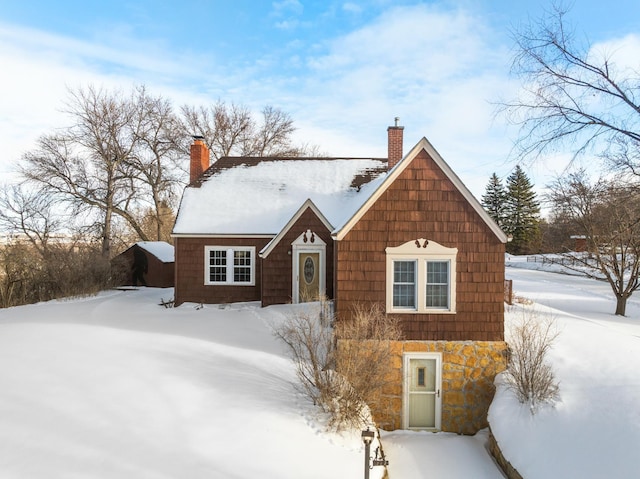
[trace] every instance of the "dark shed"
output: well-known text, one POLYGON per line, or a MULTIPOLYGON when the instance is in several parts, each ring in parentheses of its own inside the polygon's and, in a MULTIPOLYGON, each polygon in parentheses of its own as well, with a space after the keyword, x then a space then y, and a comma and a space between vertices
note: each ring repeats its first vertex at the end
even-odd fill
POLYGON ((122 285, 140 285, 144 286, 165 288, 174 286, 174 248, 171 244, 164 242, 143 241, 134 244, 129 248, 113 259, 112 263, 123 269, 123 280, 122 285))

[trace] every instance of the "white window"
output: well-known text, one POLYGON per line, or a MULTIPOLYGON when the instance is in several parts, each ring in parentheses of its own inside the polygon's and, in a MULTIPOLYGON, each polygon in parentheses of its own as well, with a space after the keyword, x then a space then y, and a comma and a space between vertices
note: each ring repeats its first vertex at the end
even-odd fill
POLYGON ((418 239, 399 246, 386 248, 387 262, 387 313, 423 313, 428 312, 455 313, 455 270, 457 249, 445 247, 434 242, 423 239, 418 239))
POLYGON ((417 305, 416 297, 417 290, 416 285, 417 262, 412 260, 398 260, 393 262, 393 308, 399 308, 415 309, 417 305))
POLYGON ((449 298, 451 287, 449 273, 450 265, 450 261, 434 260, 426 260, 426 289, 425 308, 449 309, 449 298))
POLYGON ((255 284, 255 247, 206 246, 205 249, 205 284, 212 285, 243 285, 250 286, 255 284))

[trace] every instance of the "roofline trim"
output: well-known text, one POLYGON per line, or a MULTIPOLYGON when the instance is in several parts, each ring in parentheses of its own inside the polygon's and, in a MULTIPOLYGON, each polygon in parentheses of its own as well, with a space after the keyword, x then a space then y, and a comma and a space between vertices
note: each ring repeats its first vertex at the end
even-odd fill
POLYGON ((271 238, 275 237, 275 234, 241 234, 237 233, 229 234, 221 234, 199 233, 172 233, 170 236, 173 238, 244 238, 271 238))
POLYGON ((308 198, 275 237, 259 252, 259 256, 264 259, 270 254, 273 249, 277 246, 284 236, 298 220, 306 210, 310 208, 330 232, 334 228, 310 198, 308 198))
POLYGON ((391 169, 385 179, 359 209, 354 214, 340 229, 333 232, 332 238, 338 241, 342 240, 362 217, 389 187, 416 157, 421 150, 425 150, 428 154, 449 179, 502 243, 507 243, 507 236, 500 228, 484 209, 480 203, 426 138, 424 136, 411 150, 410 152, 391 169))

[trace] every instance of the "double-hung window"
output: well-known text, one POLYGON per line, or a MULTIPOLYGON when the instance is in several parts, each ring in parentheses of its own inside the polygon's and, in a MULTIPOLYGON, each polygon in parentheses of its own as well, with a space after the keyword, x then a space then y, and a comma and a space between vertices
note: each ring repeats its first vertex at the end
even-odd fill
POLYGON ((455 270, 457 252, 457 248, 448 248, 431 241, 420 239, 395 247, 386 248, 387 262, 387 313, 455 313, 455 270))
POLYGON ((393 304, 395 308, 400 308, 415 309, 417 304, 416 298, 417 288, 417 263, 413 260, 398 260, 393 262, 393 304))
POLYGON ((255 284, 255 247, 206 246, 205 249, 205 284, 210 285, 246 285, 250 286, 255 284))
POLYGON ((448 309, 450 300, 449 296, 451 288, 449 270, 450 262, 441 260, 426 260, 426 285, 425 308, 431 308, 448 309))

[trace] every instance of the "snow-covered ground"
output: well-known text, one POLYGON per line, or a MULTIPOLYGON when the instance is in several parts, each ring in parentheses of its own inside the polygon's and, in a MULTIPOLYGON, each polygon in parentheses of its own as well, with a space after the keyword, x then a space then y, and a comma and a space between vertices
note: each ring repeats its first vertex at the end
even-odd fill
POLYGON ((107 292, 85 300, 58 301, 0 311, 0 478, 42 478, 297 478, 358 477, 362 472, 362 454, 360 437, 325 434, 312 409, 293 389, 294 369, 266 323, 282 316, 278 307, 260 311, 257 305, 239 305, 225 309, 184 307, 166 310, 157 303, 172 296, 172 291, 146 288, 137 291, 107 292))
MULTIPOLYGON (((559 335, 549 356, 560 384, 560 400, 552 407, 544 407, 532 417, 527 407, 515 402, 513 394, 500 385, 490 410, 491 427, 506 457, 526 479, 558 477, 603 478, 625 478, 640 477, 640 464, 636 455, 640 436, 640 298, 632 297, 628 302, 626 318, 616 317, 614 297, 608 283, 574 276, 537 271, 541 264, 527 263, 525 258, 513 258, 507 265, 506 276, 514 281, 515 294, 534 300, 535 304, 527 307, 554 319, 559 335)), ((522 314, 521 305, 509 309, 507 318, 512 320, 522 314)))
MULTIPOLYGON (((144 288, 136 291, 109 291, 92 298, 51 302, 0 311, 0 478, 212 478, 355 478, 363 476, 363 448, 358 432, 340 435, 324 432, 322 419, 294 389, 295 373, 283 347, 273 336, 270 328, 284 319, 294 306, 259 308, 257 304, 242 304, 225 307, 184 305, 175 309, 165 309, 157 304, 172 297, 172 290, 144 288)), ((627 318, 617 318, 611 314, 615 306, 607 285, 597 281, 511 267, 506 270, 517 294, 539 301, 535 307, 543 313, 552 310, 561 333, 551 356, 561 383, 561 401, 553 408, 543 408, 535 417, 515 402, 512 392, 499 389, 491 412, 491 424, 506 456, 528 479, 555 477, 637 477, 639 469, 632 450, 640 441, 640 374, 640 306, 631 300, 627 318)), ((497 479, 503 477, 485 451, 486 430, 472 438, 443 433, 383 432, 382 439, 390 464, 390 479, 411 479, 423 477, 497 479)), ((520 314, 516 306, 508 311, 507 321, 520 314)), ((378 478, 379 467, 370 476, 378 478)))

